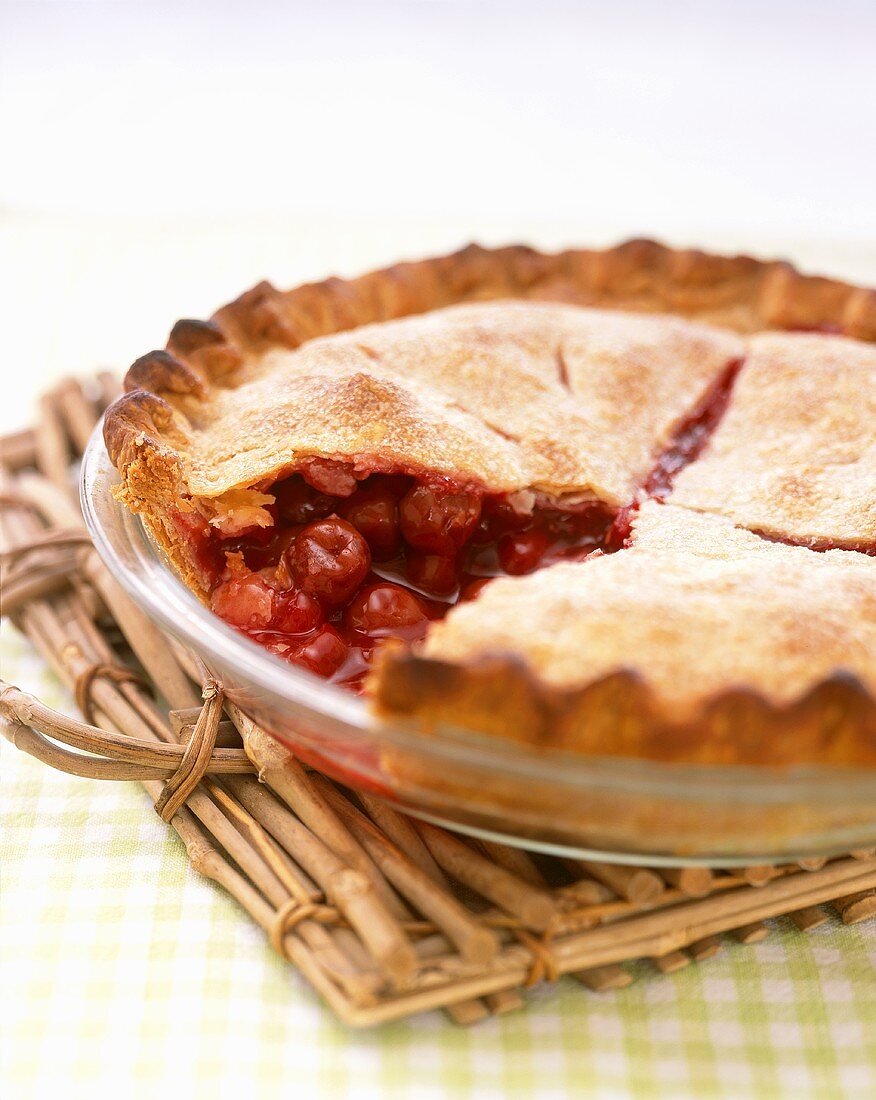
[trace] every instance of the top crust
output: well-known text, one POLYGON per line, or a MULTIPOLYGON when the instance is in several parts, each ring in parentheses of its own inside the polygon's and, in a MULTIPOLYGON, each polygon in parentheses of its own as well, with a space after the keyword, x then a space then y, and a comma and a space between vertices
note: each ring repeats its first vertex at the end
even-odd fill
POLYGON ((729 409, 701 457, 678 475, 672 502, 723 515, 745 527, 813 546, 873 547, 876 543, 876 347, 835 336, 768 334, 752 338, 748 355, 736 381, 729 409))
POLYGON ((503 302, 451 307, 414 318, 358 328, 354 332, 312 341, 295 351, 270 350, 250 365, 247 381, 233 389, 215 387, 185 419, 186 446, 181 450, 190 494, 209 498, 271 479, 303 457, 342 459, 370 467, 376 460, 405 469, 421 470, 502 492, 531 489, 559 498, 571 494, 620 506, 629 501, 676 426, 729 363, 742 355, 742 341, 730 333, 670 317, 640 316, 541 303, 503 302))

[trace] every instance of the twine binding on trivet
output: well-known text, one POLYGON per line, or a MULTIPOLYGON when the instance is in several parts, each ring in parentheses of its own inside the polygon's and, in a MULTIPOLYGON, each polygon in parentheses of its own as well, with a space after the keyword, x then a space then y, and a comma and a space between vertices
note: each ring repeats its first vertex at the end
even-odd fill
POLYGON ((537 984, 540 980, 555 981, 562 975, 562 969, 551 947, 555 931, 554 927, 548 927, 540 937, 534 935, 525 928, 519 919, 503 915, 491 915, 482 918, 482 922, 487 928, 508 930, 533 956, 532 966, 528 975, 522 984, 525 988, 537 984))
POLYGON ((177 770, 165 783, 160 795, 155 803, 155 810, 165 822, 171 821, 203 777, 211 759, 224 704, 224 690, 222 684, 214 678, 208 678, 203 685, 202 694, 204 705, 198 718, 177 770))
POLYGON ((528 949, 532 955, 532 965, 529 973, 523 983, 526 988, 532 987, 542 980, 553 982, 559 979, 561 972, 560 966, 550 946, 550 940, 552 933, 547 932, 541 937, 534 936, 521 929, 515 929, 514 934, 518 941, 528 949))
POLYGON ((94 726, 98 725, 94 711, 94 701, 91 694, 95 682, 99 677, 118 683, 131 683, 148 692, 151 688, 143 678, 131 670, 119 666, 102 663, 94 663, 85 668, 77 677, 74 684, 74 696, 76 704, 88 724, 94 726))
MULTIPOLYGON (((283 957, 289 959, 284 937, 305 920, 313 920, 320 924, 349 927, 348 922, 333 906, 303 898, 291 897, 276 910, 276 914, 268 930, 269 943, 283 957)), ((505 927, 509 927, 515 937, 532 955, 531 967, 522 984, 527 989, 542 981, 555 982, 561 975, 561 967, 550 945, 553 933, 549 930, 541 937, 533 936, 520 927, 511 927, 511 922, 494 922, 487 920, 485 924, 489 926, 499 923, 505 927)), ((432 921, 402 921, 401 926, 404 932, 426 934, 441 932, 432 921)))
POLYGON ((285 936, 296 928, 298 924, 306 920, 313 920, 321 924, 346 924, 338 911, 331 906, 316 902, 304 901, 291 896, 277 911, 268 931, 269 941, 277 953, 288 960, 290 956, 285 946, 285 936))

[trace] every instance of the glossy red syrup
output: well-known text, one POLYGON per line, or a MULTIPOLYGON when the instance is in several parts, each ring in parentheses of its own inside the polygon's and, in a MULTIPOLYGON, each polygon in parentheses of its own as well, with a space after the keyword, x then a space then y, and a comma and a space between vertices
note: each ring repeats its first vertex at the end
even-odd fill
POLYGON ((522 575, 563 560, 579 560, 601 547, 615 513, 600 505, 589 505, 572 512, 539 506, 524 515, 506 497, 476 493, 449 482, 424 483, 405 475, 374 474, 358 482, 345 470, 324 466, 291 475, 268 490, 277 499, 270 509, 276 524, 224 539, 196 515, 176 517, 206 575, 212 577, 211 608, 223 619, 279 657, 353 690, 359 688, 377 647, 388 639, 415 642, 456 603, 474 598, 490 578, 503 575, 522 575))

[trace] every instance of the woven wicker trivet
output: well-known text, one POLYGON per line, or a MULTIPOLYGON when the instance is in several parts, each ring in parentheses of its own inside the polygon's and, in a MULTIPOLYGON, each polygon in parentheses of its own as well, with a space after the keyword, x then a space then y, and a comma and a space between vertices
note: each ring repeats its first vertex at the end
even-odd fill
POLYGON ((104 374, 83 386, 69 379, 41 400, 38 426, 1 440, 0 522, 5 612, 74 693, 87 725, 58 713, 14 687, 3 685, 0 701, 3 734, 19 748, 61 770, 90 777, 142 781, 160 815, 181 835, 193 866, 233 895, 266 932, 274 948, 296 965, 346 1023, 363 1026, 441 1006, 460 1024, 522 1006, 522 988, 570 973, 592 990, 619 988, 634 980, 622 964, 645 958, 663 973, 709 958, 720 950, 722 933, 748 944, 769 935, 766 919, 787 913, 802 932, 839 917, 848 924, 876 915, 876 853, 869 851, 772 868, 659 870, 536 856, 497 844, 473 841, 407 818, 368 794, 356 795, 304 766, 223 697, 222 687, 201 663, 162 634, 123 594, 92 550, 76 502, 74 467, 101 410, 114 394, 114 379, 104 374))

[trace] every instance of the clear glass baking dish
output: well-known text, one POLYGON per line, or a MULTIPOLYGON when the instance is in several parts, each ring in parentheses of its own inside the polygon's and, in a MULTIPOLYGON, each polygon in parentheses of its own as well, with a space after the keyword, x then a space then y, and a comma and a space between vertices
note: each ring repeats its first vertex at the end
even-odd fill
POLYGON ((352 787, 375 792, 407 812, 461 831, 553 853, 666 865, 705 862, 715 865, 749 864, 848 851, 876 844, 876 772, 812 767, 782 770, 727 766, 709 767, 578 756, 528 748, 517 743, 445 727, 423 731, 409 725, 380 721, 370 713, 365 701, 269 654, 216 617, 186 588, 135 517, 110 493, 119 478, 106 453, 99 424, 84 457, 81 478, 82 508, 97 551, 116 579, 150 617, 195 652, 221 678, 230 697, 304 761, 352 787))

